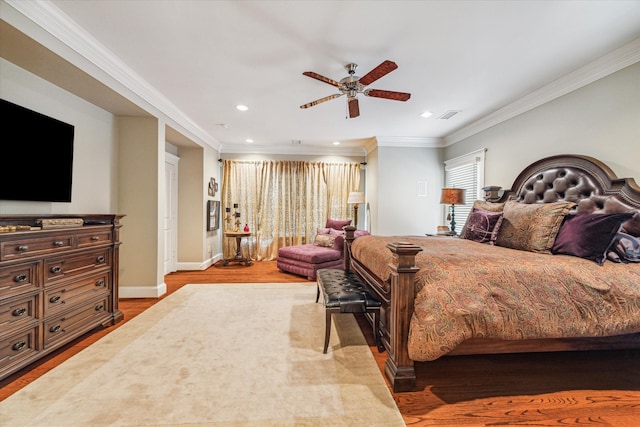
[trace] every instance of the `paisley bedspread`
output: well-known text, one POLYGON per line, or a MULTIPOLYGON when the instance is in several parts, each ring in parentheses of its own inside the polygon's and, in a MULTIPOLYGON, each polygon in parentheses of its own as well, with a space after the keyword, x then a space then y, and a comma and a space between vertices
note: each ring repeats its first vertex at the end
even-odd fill
POLYGON ((640 332, 640 264, 618 264, 608 261, 601 266, 592 261, 572 256, 533 253, 480 243, 458 238, 410 236, 363 236, 353 241, 352 256, 383 280, 388 281, 390 274, 388 266, 393 256, 385 244, 402 241, 420 245, 424 250, 417 255, 417 264, 415 309, 410 324, 408 347, 409 357, 416 361, 430 361, 444 355, 469 338, 482 338, 512 340, 546 338, 611 336, 640 332))

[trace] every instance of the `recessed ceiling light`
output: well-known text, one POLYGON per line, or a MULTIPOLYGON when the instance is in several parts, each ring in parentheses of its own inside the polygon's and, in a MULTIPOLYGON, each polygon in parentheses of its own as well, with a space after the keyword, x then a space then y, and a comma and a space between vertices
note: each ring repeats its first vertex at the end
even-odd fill
POLYGON ((338 141, 335 141, 334 140, 333 145, 339 145, 342 144, 338 141))
POLYGON ((248 143, 253 143, 254 141, 255 140, 249 138, 244 141, 248 143))
POLYGON ((236 108, 241 111, 247 111, 248 109, 248 107, 244 105, 240 104, 241 105, 237 105, 236 108))
POLYGON ((433 115, 433 113, 429 111, 426 111, 420 114, 420 116, 424 118, 427 118, 433 115))

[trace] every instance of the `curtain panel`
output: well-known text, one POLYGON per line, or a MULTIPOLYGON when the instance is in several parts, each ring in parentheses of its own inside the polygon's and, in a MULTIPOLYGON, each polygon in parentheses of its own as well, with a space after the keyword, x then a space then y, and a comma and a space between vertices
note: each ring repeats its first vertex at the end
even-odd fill
MULTIPOLYGON (((261 161, 223 160, 222 201, 223 208, 230 207, 233 214, 233 207, 237 202, 240 215, 241 229, 247 224, 252 234, 249 238, 243 240, 243 253, 255 261, 276 260, 278 248, 285 246, 297 245, 313 242, 318 227, 324 227, 327 219, 345 219, 354 218, 347 203, 348 194, 353 191, 358 191, 360 183, 360 165, 356 162, 339 163, 265 160, 261 161)), ((225 258, 233 256, 235 252, 235 239, 224 239, 223 254, 225 258)), ((234 223, 225 221, 224 230, 234 228, 234 223)))

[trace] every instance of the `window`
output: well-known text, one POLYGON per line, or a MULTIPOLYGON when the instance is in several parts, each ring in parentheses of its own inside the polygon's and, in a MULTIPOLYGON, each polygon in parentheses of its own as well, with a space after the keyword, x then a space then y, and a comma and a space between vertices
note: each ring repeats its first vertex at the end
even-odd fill
MULTIPOLYGON (((485 148, 477 151, 445 161, 445 186, 465 189, 465 205, 455 205, 456 224, 464 225, 473 206, 474 201, 483 198, 484 176, 484 172, 485 148)), ((458 231, 462 228, 457 226, 458 231)))

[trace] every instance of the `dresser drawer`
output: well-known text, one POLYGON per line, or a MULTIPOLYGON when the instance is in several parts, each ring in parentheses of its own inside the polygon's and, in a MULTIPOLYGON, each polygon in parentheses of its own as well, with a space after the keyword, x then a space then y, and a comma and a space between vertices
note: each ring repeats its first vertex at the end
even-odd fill
POLYGON ((78 233, 76 238, 78 248, 89 248, 94 246, 109 245, 112 243, 113 234, 111 228, 106 228, 104 227, 100 228, 96 227, 95 229, 90 232, 86 232, 78 233))
POLYGON ((107 247, 101 250, 80 253, 73 255, 63 256, 44 259, 44 285, 48 286, 61 280, 71 278, 83 274, 92 272, 96 270, 111 267, 111 249, 107 247))
POLYGON ((73 236, 65 234, 35 238, 28 238, 6 242, 7 241, 0 242, 0 260, 4 261, 29 257, 65 251, 73 248, 73 236))
POLYGON ((45 288, 43 304, 45 317, 54 314, 78 304, 82 304, 85 301, 97 298, 101 294, 108 294, 108 287, 110 272, 107 271, 102 274, 67 283, 60 286, 52 286, 45 288))
POLYGON ((25 295, 10 299, 4 300, 0 306, 0 335, 14 329, 19 328, 33 322, 38 322, 39 317, 38 310, 38 303, 39 293, 30 295, 25 295))
POLYGON ((40 350, 40 346, 38 338, 39 334, 39 326, 34 326, 33 328, 25 330, 9 336, 0 340, 0 377, 2 377, 18 367, 18 365, 23 364, 26 360, 37 356, 40 350))
POLYGON ((44 340, 44 350, 60 342, 65 342, 102 324, 111 315, 108 311, 108 305, 109 293, 102 298, 86 304, 66 312, 51 317, 46 319, 43 324, 44 340))
POLYGON ((39 262, 31 262, 33 263, 15 264, 10 266, 0 267, 0 300, 24 293, 33 291, 39 288, 38 273, 39 262))

